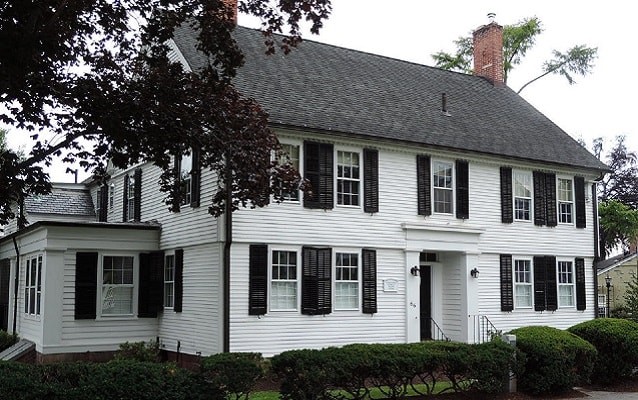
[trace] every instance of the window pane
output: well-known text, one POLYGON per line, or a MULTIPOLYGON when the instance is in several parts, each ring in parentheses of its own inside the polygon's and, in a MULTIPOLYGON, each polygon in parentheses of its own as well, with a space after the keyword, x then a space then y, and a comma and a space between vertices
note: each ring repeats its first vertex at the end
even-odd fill
POLYGON ((297 253, 293 251, 272 251, 271 279, 270 306, 271 310, 293 310, 297 309, 297 253))
POLYGON ((515 196, 520 197, 531 197, 531 184, 532 182, 530 173, 526 173, 514 172, 514 180, 515 196))
POLYGON ((573 306, 574 304, 574 298, 573 293, 574 287, 571 285, 560 285, 559 287, 560 305, 563 306, 573 306))
POLYGON ((359 187, 360 183, 359 162, 359 154, 355 152, 337 151, 337 203, 341 205, 359 205, 359 187))
POLYGON ((531 289, 531 285, 515 285, 516 293, 516 307, 531 307, 532 305, 531 289))
POLYGON ((434 212, 439 213, 453 213, 452 199, 453 195, 452 190, 442 189, 434 189, 434 212))

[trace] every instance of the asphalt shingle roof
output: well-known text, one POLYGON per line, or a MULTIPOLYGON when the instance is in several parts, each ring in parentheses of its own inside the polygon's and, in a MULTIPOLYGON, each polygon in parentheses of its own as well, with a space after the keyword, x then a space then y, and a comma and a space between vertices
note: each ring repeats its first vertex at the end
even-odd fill
POLYGON ((25 208, 28 213, 51 214, 59 214, 81 216, 94 217, 95 215, 92 198, 88 189, 78 188, 67 188, 53 187, 51 193, 44 195, 36 195, 25 198, 25 208))
MULTIPOLYGON (((259 31, 237 26, 235 37, 245 56, 245 64, 239 71, 233 83, 242 93, 257 100, 270 115, 270 122, 287 126, 366 136, 376 138, 546 162, 606 171, 606 166, 598 160, 566 133, 507 86, 496 87, 484 78, 442 70, 436 68, 306 40, 286 56, 280 51, 273 55, 266 55, 263 37, 259 31), (443 92, 447 98, 448 116, 441 112, 443 92)), ((206 58, 195 49, 196 34, 192 28, 185 26, 175 31, 174 41, 193 70, 205 66, 206 58)))

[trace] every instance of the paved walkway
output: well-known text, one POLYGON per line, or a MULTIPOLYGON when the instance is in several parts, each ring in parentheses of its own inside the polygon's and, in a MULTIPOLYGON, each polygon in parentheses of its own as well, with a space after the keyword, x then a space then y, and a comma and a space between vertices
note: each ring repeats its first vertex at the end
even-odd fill
POLYGON ((638 393, 634 392, 613 392, 597 391, 593 391, 586 389, 580 388, 576 389, 588 395, 587 399, 598 400, 610 400, 621 399, 638 400, 638 393))

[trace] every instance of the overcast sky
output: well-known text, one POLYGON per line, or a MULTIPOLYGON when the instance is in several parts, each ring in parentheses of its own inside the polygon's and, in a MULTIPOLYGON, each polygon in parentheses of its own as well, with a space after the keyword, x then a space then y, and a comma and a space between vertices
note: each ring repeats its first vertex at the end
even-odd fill
MULTIPOLYGON (((634 49, 636 40, 635 15, 632 2, 615 0, 603 2, 560 0, 515 1, 511 0, 458 1, 392 0, 332 0, 333 10, 319 36, 307 34, 304 38, 428 65, 434 64, 430 55, 440 50, 454 51, 453 40, 488 22, 487 15, 490 11, 496 14, 496 22, 502 25, 515 23, 526 17, 536 16, 541 20, 544 30, 522 64, 510 74, 508 84, 516 91, 526 82, 541 73, 543 62, 550 58, 553 49, 564 51, 578 43, 598 48, 598 58, 592 74, 586 77, 578 77, 575 85, 570 86, 562 76, 549 76, 527 87, 522 93, 523 97, 574 138, 582 138, 589 144, 593 138, 601 136, 607 138, 608 148, 616 135, 623 134, 627 136, 630 149, 638 151, 638 111, 635 98, 638 93, 638 76, 633 72, 638 66, 638 53, 634 49)), ((52 181, 72 181, 72 175, 64 174, 66 165, 52 168, 52 181)), ((258 21, 240 14, 239 25, 259 27, 258 21)), ((10 136, 9 144, 14 146, 20 141, 10 136)))

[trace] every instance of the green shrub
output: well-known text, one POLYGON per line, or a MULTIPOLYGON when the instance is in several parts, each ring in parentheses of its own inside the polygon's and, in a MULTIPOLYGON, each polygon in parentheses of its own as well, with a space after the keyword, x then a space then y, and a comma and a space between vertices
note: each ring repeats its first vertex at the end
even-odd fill
POLYGON ((605 384, 611 383, 631 377, 634 370, 638 365, 638 323, 624 319, 602 318, 584 322, 569 328, 569 331, 593 344, 598 353, 592 376, 593 381, 605 384))
POLYGON ((114 359, 119 360, 133 360, 141 362, 160 362, 160 355, 159 342, 155 341, 150 341, 148 342, 135 342, 131 343, 127 342, 120 344, 119 350, 115 355, 114 359))
POLYGON ((8 348, 14 344, 17 343, 18 339, 17 335, 7 333, 6 331, 0 330, 0 352, 8 348))
POLYGON ((37 400, 46 398, 47 390, 45 385, 41 383, 40 375, 36 366, 28 364, 5 361, 0 361, 0 400, 37 400))
POLYGON ((281 381, 280 396, 282 400, 314 400, 323 398, 330 387, 328 372, 324 367, 325 363, 326 353, 320 350, 295 350, 287 351, 272 357, 271 362, 272 369, 281 381))
POLYGON ((203 358, 201 362, 201 372, 206 380, 226 399, 247 399, 257 380, 263 376, 263 359, 259 353, 221 353, 203 358))
POLYGON ((524 371, 518 378, 518 385, 520 390, 534 394, 557 393, 571 389, 575 385, 588 382, 592 372, 597 353, 595 348, 585 340, 569 332, 553 328, 541 326, 531 326, 516 329, 511 332, 517 336, 517 346, 525 355, 524 371))

